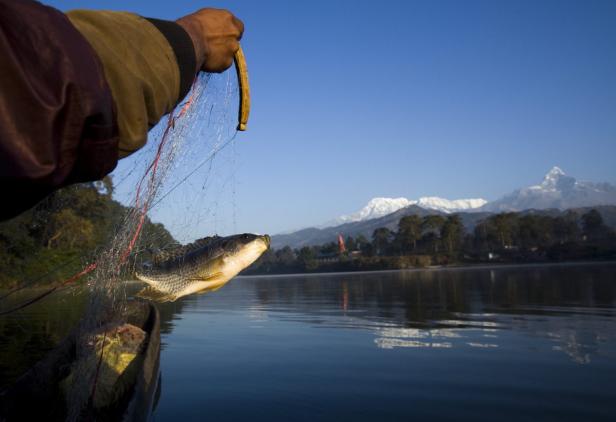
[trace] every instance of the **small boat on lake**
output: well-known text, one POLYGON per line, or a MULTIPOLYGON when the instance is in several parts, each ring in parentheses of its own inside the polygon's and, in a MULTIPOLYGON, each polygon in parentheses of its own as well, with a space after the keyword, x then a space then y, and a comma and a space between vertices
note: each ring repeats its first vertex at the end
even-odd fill
MULTIPOLYGON (((160 317, 156 306, 148 302, 136 301, 128 303, 127 322, 120 327, 133 327, 135 332, 142 333, 135 353, 127 360, 127 353, 120 354, 125 364, 116 376, 115 382, 124 386, 112 400, 102 406, 91 403, 81 413, 80 419, 103 421, 146 421, 151 414, 154 404, 154 398, 159 387, 160 333, 160 317)), ((44 420, 48 421, 65 420, 68 414, 66 402, 66 384, 73 374, 77 357, 77 330, 74 330, 70 335, 9 387, 0 392, 0 421, 44 420)), ((107 330, 100 344, 106 354, 112 355, 112 339, 107 330)), ((98 397, 102 396, 103 386, 99 386, 98 397)))

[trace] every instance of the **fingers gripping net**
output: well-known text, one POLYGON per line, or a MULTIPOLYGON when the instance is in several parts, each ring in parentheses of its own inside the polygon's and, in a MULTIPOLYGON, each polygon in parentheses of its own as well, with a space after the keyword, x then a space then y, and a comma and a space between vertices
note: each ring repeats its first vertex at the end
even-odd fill
MULTIPOLYGON (((78 376, 74 377, 68 396, 69 408, 69 420, 78 420, 95 393, 97 371, 88 358, 95 351, 87 346, 93 334, 110 321, 118 324, 124 322, 126 311, 126 279, 130 278, 135 262, 139 261, 140 251, 147 249, 150 243, 157 243, 157 238, 141 239, 144 221, 151 215, 165 220, 165 225, 178 241, 185 242, 209 233, 195 232, 195 228, 211 232, 216 231, 216 224, 211 224, 221 198, 231 192, 233 197, 235 189, 228 189, 228 181, 235 177, 224 177, 224 171, 216 173, 215 160, 235 138, 238 89, 232 71, 217 75, 200 73, 188 95, 175 109, 150 131, 148 143, 142 150, 121 162, 112 176, 118 181, 113 196, 130 207, 107 248, 98 257, 87 284, 90 292, 88 307, 80 325, 79 358, 74 371, 78 376), (216 180, 224 182, 217 186, 216 180)), ((233 165, 223 165, 227 172, 234 172, 233 165)), ((228 159, 226 164, 235 164, 235 157, 228 159)), ((232 154, 235 148, 228 148, 232 154)))

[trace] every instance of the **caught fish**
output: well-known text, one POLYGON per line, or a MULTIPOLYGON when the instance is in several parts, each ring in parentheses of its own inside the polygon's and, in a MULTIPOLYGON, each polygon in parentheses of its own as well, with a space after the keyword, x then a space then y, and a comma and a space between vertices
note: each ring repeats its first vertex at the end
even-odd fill
POLYGON ((135 273, 136 278, 150 285, 140 292, 138 296, 162 302, 174 301, 181 297, 191 294, 215 290, 221 287, 240 272, 254 262, 269 248, 270 237, 266 235, 243 234, 224 237, 215 236, 197 240, 191 244, 157 254, 149 266, 144 266, 143 271, 135 273))

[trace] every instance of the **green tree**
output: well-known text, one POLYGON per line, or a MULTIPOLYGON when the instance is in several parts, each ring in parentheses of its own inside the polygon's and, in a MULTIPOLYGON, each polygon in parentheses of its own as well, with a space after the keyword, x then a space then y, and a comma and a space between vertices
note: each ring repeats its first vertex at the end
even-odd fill
POLYGON ((52 247, 64 247, 72 249, 77 245, 82 248, 93 248, 95 240, 93 223, 89 220, 79 216, 71 208, 66 208, 53 215, 50 219, 48 226, 48 235, 44 241, 48 249, 52 247))
POLYGON ((372 244, 376 255, 383 255, 387 253, 390 243, 392 237, 392 233, 389 229, 385 228, 378 228, 374 230, 372 238, 372 244))
POLYGON ((356 249, 360 251, 362 255, 369 256, 373 255, 372 254, 372 245, 370 241, 363 234, 359 234, 356 238, 355 241, 356 245, 356 249))
POLYGON ((473 238, 474 249, 479 252, 485 252, 491 250, 490 233, 490 228, 491 224, 488 218, 485 220, 481 221, 475 226, 473 234, 474 234, 473 238))
POLYGON ((491 218, 495 230, 501 247, 504 248, 513 244, 514 234, 516 230, 516 219, 517 217, 515 213, 501 213, 491 218))
POLYGON ((365 247, 365 246, 370 244, 370 242, 363 234, 359 234, 355 239, 356 247, 358 250, 363 251, 365 247))
POLYGON ((339 248, 337 242, 329 242, 320 246, 320 251, 319 251, 321 255, 331 255, 338 254, 339 248))
POLYGON ((396 234, 395 241, 400 248, 402 252, 416 251, 417 245, 417 241, 420 239, 422 231, 422 221, 420 217, 416 215, 409 215, 401 218, 398 224, 398 230, 396 234))
POLYGON ((560 243, 568 242, 572 242, 578 240, 580 236, 580 229, 577 220, 577 215, 573 212, 569 211, 563 216, 559 216, 554 219, 552 226, 553 226, 554 236, 560 243))
POLYGON ((355 240, 352 236, 347 236, 345 243, 346 248, 349 252, 357 250, 357 244, 355 240))
POLYGON ((537 234, 536 219, 531 215, 525 215, 519 219, 518 230, 518 244, 524 249, 528 250, 532 248, 536 247, 537 243, 538 233, 537 234))
POLYGON ((316 267, 315 262, 316 257, 313 249, 307 246, 300 249, 297 253, 297 260, 301 267, 306 270, 310 270, 316 267))
POLYGON ((422 234, 421 241, 431 253, 438 253, 440 242, 442 229, 445 223, 445 218, 439 215, 428 215, 423 217, 421 225, 422 234))
POLYGON ((458 215, 452 215, 447 217, 441 231, 441 237, 444 244, 446 248, 448 253, 451 254, 460 250, 464 235, 464 228, 461 220, 458 215))
POLYGON ((288 246, 286 246, 281 249, 276 251, 275 255, 278 262, 282 265, 288 267, 292 267, 295 262, 296 257, 294 251, 288 246))
POLYGON ((582 222, 582 226, 584 235, 586 235, 588 239, 595 239, 603 237, 608 231, 604 224, 603 219, 600 213, 596 209, 592 209, 584 214, 583 214, 581 218, 582 222))

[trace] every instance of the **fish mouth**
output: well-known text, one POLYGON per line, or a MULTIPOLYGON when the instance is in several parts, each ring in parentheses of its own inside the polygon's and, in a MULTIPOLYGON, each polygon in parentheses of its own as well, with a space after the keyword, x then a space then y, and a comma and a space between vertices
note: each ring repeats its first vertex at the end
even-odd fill
POLYGON ((269 249, 271 243, 271 239, 269 235, 262 235, 261 238, 262 240, 266 245, 269 249))

